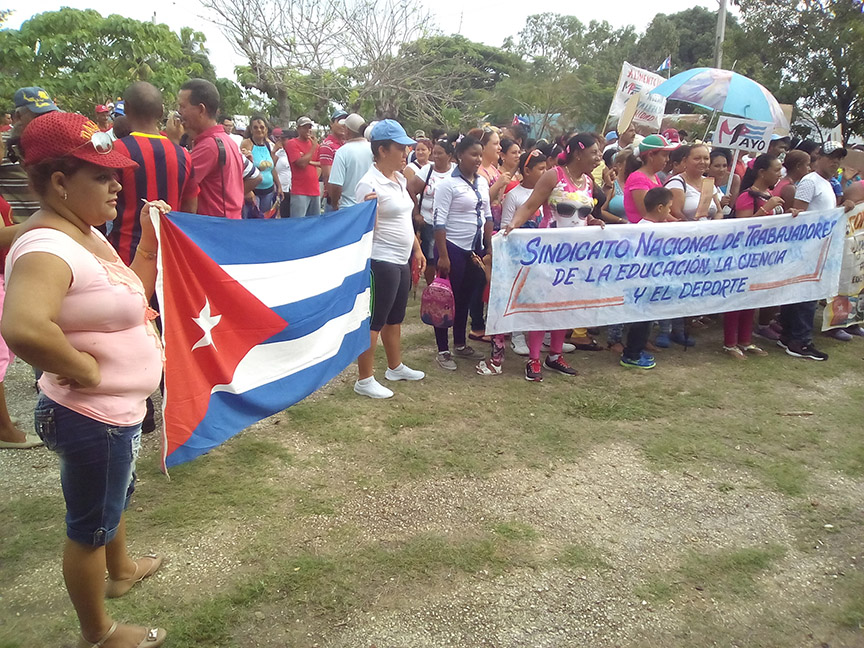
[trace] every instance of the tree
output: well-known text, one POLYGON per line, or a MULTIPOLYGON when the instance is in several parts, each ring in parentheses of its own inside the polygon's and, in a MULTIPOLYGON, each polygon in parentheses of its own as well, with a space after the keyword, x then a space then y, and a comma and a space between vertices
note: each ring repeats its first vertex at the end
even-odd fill
POLYGON ((399 117, 412 127, 442 126, 449 130, 474 127, 484 115, 483 104, 497 85, 523 68, 521 57, 494 47, 473 42, 459 35, 445 36, 438 35, 419 39, 402 47, 398 55, 398 65, 414 71, 408 87, 396 89, 390 101, 399 105, 399 117))
POLYGON ((740 0, 745 36, 758 44, 767 67, 777 70, 782 93, 799 98, 798 105, 814 116, 823 127, 832 127, 839 124, 845 141, 854 133, 864 135, 864 8, 862 0, 740 0))
POLYGON ((405 0, 253 0, 240 4, 230 0, 203 0, 204 6, 213 12, 216 22, 249 64, 241 77, 242 82, 267 94, 277 101, 279 121, 290 120, 292 92, 311 99, 318 110, 326 114, 331 101, 358 106, 366 102, 374 105, 380 114, 399 113, 392 97, 408 88, 414 88, 417 71, 401 66, 396 55, 402 46, 428 34, 431 29, 430 15, 405 0))
POLYGON ((494 92, 490 108, 497 121, 509 120, 514 112, 539 114, 542 125, 556 120, 564 125, 591 128, 602 128, 622 64, 632 53, 636 38, 635 28, 631 27, 616 29, 606 22, 591 21, 587 26, 574 16, 547 13, 529 16, 517 39, 505 41, 504 47, 528 60, 523 72, 502 81, 494 92))
POLYGON ((201 33, 184 29, 183 40, 166 26, 137 21, 117 15, 103 17, 96 11, 64 8, 59 11, 42 13, 23 23, 20 30, 0 30, 0 95, 11 96, 18 87, 34 85, 42 86, 58 101, 63 109, 91 114, 95 105, 118 98, 129 84, 138 80, 147 80, 164 91, 167 103, 172 101, 180 85, 191 77, 215 76, 204 49, 205 38, 201 33))

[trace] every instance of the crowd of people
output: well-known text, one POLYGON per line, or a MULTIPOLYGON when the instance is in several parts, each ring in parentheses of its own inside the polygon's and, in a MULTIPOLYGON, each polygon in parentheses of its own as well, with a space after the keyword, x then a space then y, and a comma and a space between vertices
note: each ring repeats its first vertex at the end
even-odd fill
MULTIPOLYGON (((396 120, 369 121, 360 114, 335 109, 319 145, 320 127, 308 116, 300 116, 291 128, 274 128, 266 115, 252 115, 244 134, 236 132, 234 117, 220 113, 220 95, 212 82, 194 78, 179 88, 176 109, 166 111, 161 91, 143 80, 129 85, 120 100, 95 106, 92 117, 61 111, 47 92, 39 87, 20 88, 3 123, 0 174, 0 246, 7 254, 0 279, 0 299, 4 299, 0 346, 0 448, 19 449, 44 444, 59 455, 68 526, 62 571, 81 626, 80 646, 159 646, 165 641, 165 630, 118 624, 109 617, 102 599, 123 595, 162 566, 158 554, 133 560, 127 553, 123 512, 135 487, 135 462, 142 432, 154 429, 151 395, 161 382, 162 356, 154 291, 158 242, 148 215, 152 207, 229 218, 312 218, 369 200, 377 200, 371 257, 373 291, 369 349, 358 358, 357 395, 385 399, 395 393, 374 377, 374 360, 379 337, 384 345, 389 383, 424 380, 425 374, 402 362, 401 331, 412 283, 449 279, 454 305, 453 326, 434 328, 437 367, 452 372, 463 358, 482 376, 501 375, 507 345, 526 360, 524 375, 528 381, 542 382, 545 369, 571 377, 578 373, 564 355, 610 349, 625 368, 652 369, 657 348, 694 346, 691 331, 722 319, 724 352, 736 360, 767 355, 752 336, 775 342, 793 357, 826 360, 813 343, 815 301, 742 311, 657 322, 643 321, 607 326, 603 345, 597 329, 522 331, 490 336, 485 332, 484 303, 492 268, 491 239, 519 228, 584 227, 750 217, 844 206, 848 210, 864 198, 858 170, 840 167, 848 151, 838 142, 815 143, 776 136, 766 153, 734 162, 732 153, 689 138, 683 131, 638 134, 633 126, 603 135, 590 132, 567 133, 552 141, 531 138, 519 122, 499 128, 486 124, 460 134, 435 129, 408 134, 396 120), (37 436, 23 433, 9 417, 1 383, 14 353, 35 368, 40 396, 35 415, 37 436)), ((842 342, 864 334, 858 325, 828 333, 842 342)))

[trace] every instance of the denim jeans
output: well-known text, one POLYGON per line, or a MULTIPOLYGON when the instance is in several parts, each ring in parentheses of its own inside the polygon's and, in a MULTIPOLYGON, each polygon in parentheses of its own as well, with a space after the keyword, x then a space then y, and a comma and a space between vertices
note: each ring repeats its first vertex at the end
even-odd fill
POLYGON ((809 344, 812 340, 812 335, 814 319, 817 306, 817 301, 792 304, 785 304, 780 307, 780 322, 783 327, 783 339, 798 342, 802 344, 809 344))
POLYGON ((59 455, 61 484, 67 509, 66 517, 67 535, 71 540, 90 546, 103 546, 114 538, 123 512, 127 507, 135 486, 136 475, 135 468, 140 447, 141 425, 117 426, 104 423, 73 411, 53 401, 42 394, 34 412, 36 430, 47 448, 59 455))
POLYGON ((320 209, 321 201, 320 196, 311 196, 291 194, 290 217, 295 218, 309 216, 317 216, 321 213, 320 209))

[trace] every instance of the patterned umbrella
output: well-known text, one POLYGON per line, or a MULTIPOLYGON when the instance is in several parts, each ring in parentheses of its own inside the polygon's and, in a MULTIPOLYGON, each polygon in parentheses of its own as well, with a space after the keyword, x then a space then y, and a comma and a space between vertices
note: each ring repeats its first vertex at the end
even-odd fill
POLYGON ((719 112, 765 122, 773 122, 775 129, 788 131, 790 125, 779 104, 772 94, 762 85, 744 76, 728 70, 709 68, 695 68, 675 75, 655 88, 652 92, 672 99, 690 103, 719 112))

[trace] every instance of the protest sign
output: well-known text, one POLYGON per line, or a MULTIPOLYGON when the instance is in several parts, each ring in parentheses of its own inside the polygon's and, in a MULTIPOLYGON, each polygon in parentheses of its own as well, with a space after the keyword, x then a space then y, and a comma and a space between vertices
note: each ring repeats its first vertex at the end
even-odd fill
POLYGON ((726 116, 720 116, 712 140, 713 145, 729 149, 752 151, 760 153, 766 152, 773 132, 773 123, 763 122, 742 118, 726 116))
POLYGON ((846 222, 842 208, 820 212, 744 219, 591 227, 521 230, 493 237, 493 269, 486 332, 497 333, 519 330, 551 330, 662 319, 821 299, 837 292, 846 222))
POLYGON ((659 95, 649 95, 650 92, 666 79, 652 72, 635 67, 624 61, 610 110, 610 116, 620 118, 630 97, 634 95, 640 95, 635 112, 632 119, 632 123, 645 125, 659 130, 665 110, 666 99, 659 95))
POLYGON ((851 325, 864 323, 864 205, 860 205, 849 214, 838 288, 833 299, 829 299, 823 312, 822 331, 834 328, 844 328, 851 325))

